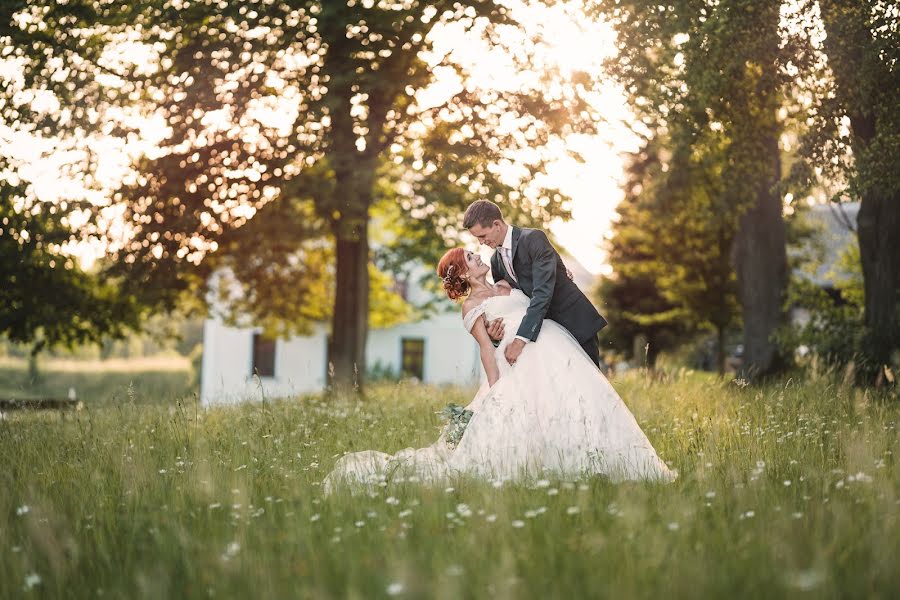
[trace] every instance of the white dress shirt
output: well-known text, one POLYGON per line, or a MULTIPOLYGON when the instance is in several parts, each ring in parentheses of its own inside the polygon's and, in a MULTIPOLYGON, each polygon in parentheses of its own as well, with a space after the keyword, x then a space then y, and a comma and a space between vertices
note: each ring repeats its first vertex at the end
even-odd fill
MULTIPOLYGON (((518 280, 512 265, 512 226, 508 226, 506 235, 502 244, 499 248, 500 255, 509 274, 517 284, 518 280)), ((532 341, 527 338, 517 335, 516 338, 528 343, 532 341)))
POLYGON ((499 249, 501 257, 503 260, 507 271, 517 284, 518 280, 513 269, 512 262, 512 227, 508 226, 505 238, 499 249))

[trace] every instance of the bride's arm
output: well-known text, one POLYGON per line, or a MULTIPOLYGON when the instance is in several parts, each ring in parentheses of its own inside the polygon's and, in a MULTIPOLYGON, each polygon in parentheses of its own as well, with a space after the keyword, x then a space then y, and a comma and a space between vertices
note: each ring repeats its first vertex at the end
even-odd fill
POLYGON ((499 378, 499 368, 496 361, 495 353, 495 349, 485 327, 483 319, 478 318, 475 323, 470 332, 479 344, 480 354, 481 360, 486 373, 489 385, 493 386, 499 378))

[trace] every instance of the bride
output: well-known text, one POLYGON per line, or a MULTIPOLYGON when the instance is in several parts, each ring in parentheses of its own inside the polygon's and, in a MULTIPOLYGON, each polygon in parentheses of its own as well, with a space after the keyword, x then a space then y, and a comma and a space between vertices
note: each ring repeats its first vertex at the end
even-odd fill
POLYGON ((504 281, 494 285, 486 281, 490 267, 476 254, 457 247, 448 251, 439 263, 438 271, 449 299, 466 298, 462 305, 463 324, 477 342, 487 381, 466 408, 473 413, 459 441, 449 439, 447 428, 433 445, 419 449, 407 449, 393 455, 375 451, 354 452, 340 458, 324 483, 327 494, 340 482, 373 484, 386 478, 406 477, 412 480, 435 481, 463 473, 493 480, 541 477, 554 473, 562 476, 603 475, 614 481, 631 480, 673 481, 677 475, 660 458, 619 396, 575 338, 555 321, 545 320, 536 342, 527 344, 512 366, 503 355, 528 307, 530 298, 504 281), (487 333, 486 320, 503 319, 505 334, 496 349, 487 333))

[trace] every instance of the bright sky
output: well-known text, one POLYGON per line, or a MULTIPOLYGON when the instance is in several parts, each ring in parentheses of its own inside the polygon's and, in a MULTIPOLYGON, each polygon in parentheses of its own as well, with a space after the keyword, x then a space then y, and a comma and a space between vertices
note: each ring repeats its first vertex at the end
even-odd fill
MULTIPOLYGON (((602 88, 593 101, 607 121, 596 136, 574 136, 550 150, 560 158, 552 164, 546 186, 558 188, 572 199, 573 220, 553 222, 551 229, 563 247, 594 274, 605 270, 604 253, 601 246, 622 193, 619 186, 623 167, 621 152, 636 149, 636 142, 624 124, 631 118, 622 93, 611 83, 602 88), (577 150, 585 159, 583 163, 569 157, 567 149, 577 150)), ((146 121, 140 135, 126 141, 98 134, 71 147, 42 157, 50 143, 11 129, 0 122, 0 140, 23 165, 18 174, 34 183, 34 190, 40 200, 54 202, 88 196, 102 204, 103 189, 113 189, 130 171, 130 162, 164 136, 165 124, 160 121, 146 121), (87 146, 100 158, 96 189, 88 193, 66 176, 66 164, 78 164, 87 146)), ((615 51, 610 27, 586 20, 577 1, 551 6, 515 6, 515 12, 530 31, 540 32, 552 44, 546 59, 548 64, 557 64, 564 72, 579 71, 598 72, 601 62, 615 51)), ((461 64, 478 65, 473 71, 481 86, 515 87, 517 80, 535 75, 516 71, 508 59, 486 46, 462 39, 461 28, 452 24, 433 34, 436 54, 450 51, 461 64)), ((0 59, 0 79, 16 78, 16 69, 12 61, 0 59)), ((33 97, 31 102, 33 109, 44 105, 46 110, 59 110, 54 98, 33 97)), ((457 86, 458 81, 439 81, 429 93, 438 96, 457 86)), ((92 255, 103 251, 99 248, 81 248, 76 252, 89 261, 92 255)), ((8 177, 17 174, 1 173, 8 177)))
MULTIPOLYGON (((559 158, 550 169, 548 187, 555 187, 571 198, 572 219, 568 221, 557 220, 550 227, 560 244, 592 273, 608 272, 602 245, 617 206, 622 197, 623 152, 637 150, 637 140, 625 124, 633 120, 621 89, 609 81, 591 101, 608 122, 601 125, 599 134, 594 136, 579 135, 570 137, 554 152, 559 158), (583 164, 568 155, 567 149, 578 151, 584 158, 583 164)), ((564 73, 581 71, 597 73, 601 71, 603 61, 615 54, 614 34, 610 26, 585 19, 581 1, 574 0, 552 6, 513 4, 515 13, 529 32, 538 32, 551 44, 545 62, 558 66, 564 73)), ((461 34, 451 28, 438 34, 446 45, 452 46, 455 59, 463 64, 479 65, 473 71, 475 78, 482 77, 481 85, 503 87, 514 86, 517 79, 527 75, 515 72, 500 51, 492 51, 489 47, 460 40, 461 34)), ((486 258, 490 250, 481 248, 486 258)), ((435 41, 437 51, 442 41, 435 41)))

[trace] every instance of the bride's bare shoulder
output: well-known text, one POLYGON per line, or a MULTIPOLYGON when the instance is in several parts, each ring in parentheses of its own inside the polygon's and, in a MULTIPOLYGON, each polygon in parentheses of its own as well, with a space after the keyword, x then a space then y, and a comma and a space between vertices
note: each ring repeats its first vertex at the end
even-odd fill
POLYGON ((510 284, 505 280, 502 279, 495 283, 495 285, 501 288, 503 288, 507 290, 511 290, 512 289, 510 284))

